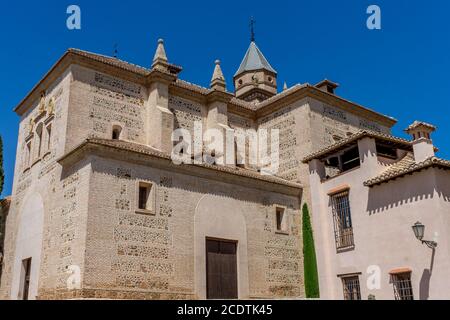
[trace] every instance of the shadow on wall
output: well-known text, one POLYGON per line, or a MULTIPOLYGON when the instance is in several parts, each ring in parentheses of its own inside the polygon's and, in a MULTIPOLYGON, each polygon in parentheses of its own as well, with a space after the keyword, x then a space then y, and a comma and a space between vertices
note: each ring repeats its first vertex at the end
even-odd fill
POLYGON ((424 269, 421 278, 419 286, 419 296, 420 300, 428 300, 429 298, 430 281, 432 273, 434 261, 435 251, 433 248, 432 253, 430 267, 429 269, 424 269))
POLYGON ((404 205, 428 199, 435 197, 435 193, 445 201, 449 201, 450 197, 450 188, 447 188, 436 180, 434 179, 432 175, 424 175, 425 171, 413 174, 407 178, 402 178, 369 188, 367 210, 371 215, 404 205))

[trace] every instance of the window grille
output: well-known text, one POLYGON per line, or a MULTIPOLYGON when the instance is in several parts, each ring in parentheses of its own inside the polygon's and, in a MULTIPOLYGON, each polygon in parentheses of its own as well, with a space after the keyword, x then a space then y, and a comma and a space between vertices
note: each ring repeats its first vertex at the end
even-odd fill
POLYGON ((353 276, 349 277, 342 277, 343 290, 344 294, 344 300, 361 300, 361 293, 360 288, 359 277, 357 276, 353 276))
POLYGON ((394 290, 395 299, 398 300, 414 300, 411 279, 411 274, 409 271, 408 273, 404 273, 394 274, 391 276, 394 290))
POLYGON ((332 207, 334 227, 336 247, 338 249, 354 246, 354 242, 352 225, 350 208, 349 199, 349 192, 345 191, 331 196, 332 207))

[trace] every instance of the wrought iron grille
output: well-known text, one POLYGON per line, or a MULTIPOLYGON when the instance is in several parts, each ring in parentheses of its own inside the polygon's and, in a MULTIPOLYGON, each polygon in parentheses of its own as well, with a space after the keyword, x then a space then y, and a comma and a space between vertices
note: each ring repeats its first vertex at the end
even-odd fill
POLYGON ((411 280, 411 273, 407 273, 396 274, 392 275, 392 283, 393 283, 395 299, 398 300, 414 300, 414 299, 411 280))
POLYGON ((349 199, 349 195, 348 190, 331 196, 332 209, 333 215, 334 228, 336 247, 338 249, 354 246, 354 242, 350 208, 349 199))
POLYGON ((359 278, 358 276, 352 276, 350 277, 342 277, 343 288, 344 294, 344 300, 361 300, 361 296, 359 278))

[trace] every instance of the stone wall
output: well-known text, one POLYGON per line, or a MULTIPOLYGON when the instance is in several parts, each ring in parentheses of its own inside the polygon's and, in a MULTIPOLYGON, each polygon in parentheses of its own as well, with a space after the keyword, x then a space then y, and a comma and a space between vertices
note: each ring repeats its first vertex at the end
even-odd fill
MULTIPOLYGON (((77 232, 75 236, 54 223, 64 212, 64 198, 74 197, 73 190, 66 192, 63 187, 63 182, 61 167, 56 162, 64 153, 71 79, 70 69, 59 78, 44 93, 44 98, 36 100, 29 111, 22 116, 19 128, 12 201, 6 227, 5 256, 5 266, 0 293, 0 298, 17 298, 18 290, 17 278, 20 273, 19 260, 25 257, 18 257, 19 250, 29 250, 28 245, 17 241, 18 232, 29 222, 21 218, 27 216, 24 207, 27 199, 40 199, 43 203, 43 230, 30 230, 35 233, 42 233, 42 244, 37 244, 40 249, 40 254, 36 253, 39 257, 33 257, 32 268, 39 264, 38 269, 40 273, 39 279, 33 279, 29 287, 33 290, 55 285, 58 281, 57 267, 61 269, 60 274, 66 272, 60 268, 58 245, 66 239, 70 241, 82 238, 81 232, 77 232), (40 143, 35 129, 42 124, 44 128, 41 144, 41 152, 38 156, 37 150, 40 143), (27 143, 31 143, 31 155, 28 155, 26 148, 27 143), (49 136, 45 129, 51 124, 51 133, 49 136)), ((78 256, 77 261, 83 260, 78 256)))
POLYGON ((68 123, 68 137, 65 148, 69 151, 88 137, 95 137, 111 139, 114 125, 122 127, 121 139, 127 140, 139 143, 146 143, 146 115, 147 113, 144 106, 144 100, 147 99, 147 90, 140 85, 99 72, 75 65, 72 68, 73 81, 71 85, 70 106, 70 117, 68 123))
MULTIPOLYGON (((129 163, 101 158, 92 158, 93 175, 89 195, 96 201, 91 201, 89 206, 85 272, 83 282, 83 289, 114 294, 130 291, 140 292, 144 296, 155 296, 167 298, 178 297, 199 297, 199 288, 195 288, 195 277, 205 277, 205 274, 198 274, 195 268, 194 241, 195 234, 194 221, 197 205, 205 195, 211 195, 230 200, 236 208, 241 208, 247 225, 248 243, 248 277, 249 291, 247 297, 260 297, 303 296, 303 275, 301 248, 301 230, 298 198, 232 185, 210 180, 129 163), (138 180, 151 183, 156 192, 156 201, 153 212, 145 214, 136 212, 137 206, 137 188, 138 180), (290 227, 287 235, 275 233, 275 213, 274 204, 286 206, 290 227)), ((226 216, 229 212, 221 212, 221 202, 217 202, 215 210, 226 216)))

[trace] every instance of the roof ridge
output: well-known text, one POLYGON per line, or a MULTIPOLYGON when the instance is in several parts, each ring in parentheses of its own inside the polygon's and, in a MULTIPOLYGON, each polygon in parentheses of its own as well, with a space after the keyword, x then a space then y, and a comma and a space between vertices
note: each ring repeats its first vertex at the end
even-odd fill
POLYGON ((70 51, 78 53, 84 53, 97 56, 106 58, 111 59, 117 60, 124 63, 146 70, 150 71, 150 69, 134 63, 115 57, 104 54, 94 52, 86 50, 75 48, 69 48, 68 51, 70 51))

